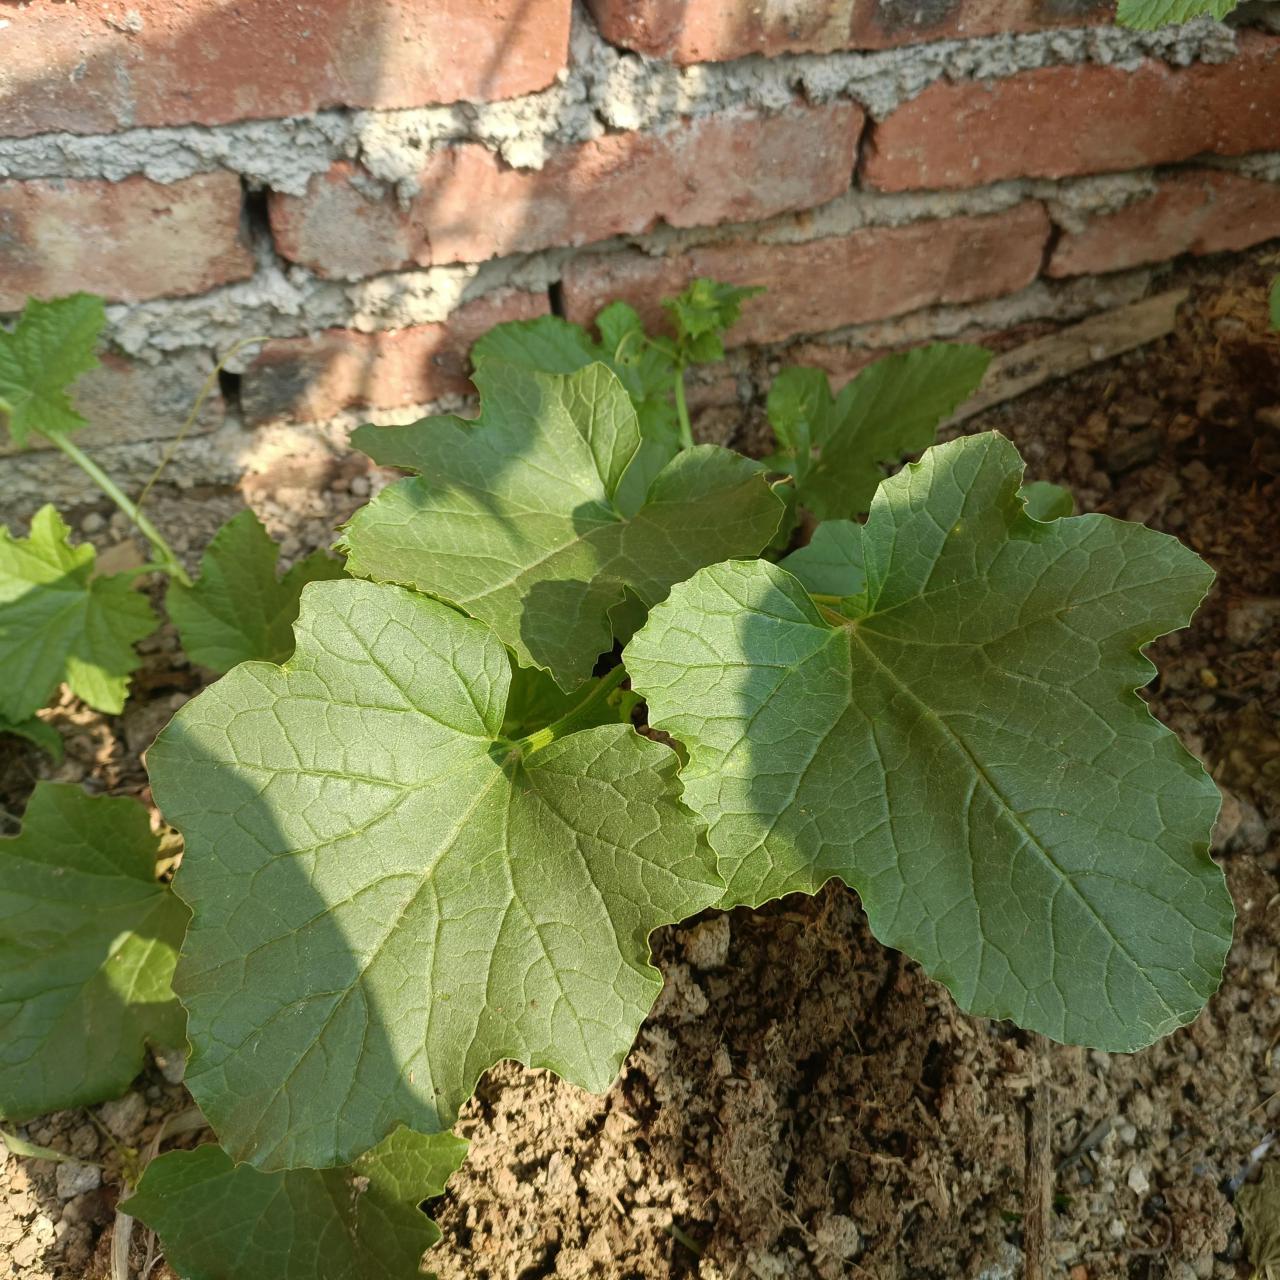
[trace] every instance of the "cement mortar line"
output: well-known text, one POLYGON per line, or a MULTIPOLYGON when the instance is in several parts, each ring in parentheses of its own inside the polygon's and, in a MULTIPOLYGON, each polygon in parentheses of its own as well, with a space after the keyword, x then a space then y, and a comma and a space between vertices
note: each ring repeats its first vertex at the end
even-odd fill
MULTIPOLYGON (((1071 323, 1091 314, 1138 300, 1148 292, 1155 274, 1153 268, 1060 282, 1038 281, 1017 293, 981 303, 927 308, 893 319, 812 335, 798 335, 779 343, 730 350, 727 364, 739 384, 739 404, 764 393, 776 369, 787 363, 813 362, 812 347, 875 352, 930 339, 949 339, 1005 329, 1037 319, 1071 323), (770 376, 763 380, 753 372, 763 364, 770 376)), ((271 423, 249 428, 230 412, 222 425, 185 441, 176 455, 164 487, 179 490, 202 484, 233 484, 317 450, 337 457, 349 451, 348 432, 361 422, 401 423, 434 413, 474 409, 474 399, 452 396, 424 404, 382 409, 346 410, 319 422, 271 423)), ((46 501, 73 503, 95 501, 96 491, 68 469, 60 455, 51 451, 0 458, 0 482, 16 512, 30 513, 46 501)), ((94 453, 125 485, 141 482, 149 473, 167 437, 158 437, 101 447, 94 453)))
POLYGON ((1044 66, 1082 64, 1129 67, 1150 56, 1174 66, 1230 60, 1237 48, 1232 27, 1207 19, 1149 33, 1097 26, 924 43, 882 51, 760 56, 680 68, 623 51, 603 41, 580 9, 574 16, 569 69, 548 90, 507 101, 381 111, 334 109, 308 116, 217 125, 140 128, 99 135, 53 133, 22 139, 0 139, 0 179, 103 178, 116 182, 137 173, 163 183, 228 168, 255 185, 301 195, 310 179, 339 159, 359 159, 374 177, 407 199, 415 193, 424 158, 436 148, 469 141, 485 145, 516 167, 539 169, 555 149, 615 131, 677 129, 684 118, 734 110, 782 111, 800 96, 814 103, 852 99, 878 120, 940 78, 985 82, 1044 66))
MULTIPOLYGON (((542 293, 561 279, 566 262, 575 257, 636 252, 665 257, 701 246, 747 239, 763 244, 795 244, 852 234, 863 229, 901 227, 920 221, 998 213, 1030 199, 1044 203, 1054 224, 1066 232, 1079 231, 1091 217, 1113 212, 1154 192, 1161 176, 1201 167, 1202 162, 1060 180, 1019 179, 967 190, 886 195, 855 188, 825 205, 755 223, 729 223, 707 228, 675 229, 664 224, 643 235, 613 238, 578 248, 555 248, 470 264, 446 265, 384 274, 353 281, 327 280, 278 257, 266 229, 254 229, 256 270, 252 278, 194 296, 108 306, 108 338, 125 354, 154 363, 172 352, 194 348, 225 350, 248 334, 261 333, 277 338, 299 338, 331 327, 372 333, 446 321, 461 305, 509 288, 542 293)), ((1213 160, 1214 168, 1280 182, 1280 153, 1213 160)), ((255 353, 247 350, 231 370, 239 372, 255 353)))

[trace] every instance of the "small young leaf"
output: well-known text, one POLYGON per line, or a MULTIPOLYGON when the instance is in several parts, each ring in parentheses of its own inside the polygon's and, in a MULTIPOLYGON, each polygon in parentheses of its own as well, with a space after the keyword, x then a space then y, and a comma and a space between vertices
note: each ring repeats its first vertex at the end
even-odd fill
POLYGON ((72 431, 84 425, 85 419, 74 409, 66 392, 79 376, 98 365, 94 351, 106 319, 101 297, 80 293, 49 302, 29 299, 12 333, 0 329, 0 410, 7 414, 14 443, 24 446, 31 430, 50 435, 72 431))
POLYGON ((172 1047, 184 1044, 184 1018, 169 985, 188 914, 184 905, 155 876, 158 841, 150 830, 146 809, 133 799, 94 797, 74 786, 39 782, 29 802, 20 835, 0 841, 0 1116, 18 1119, 119 1096, 141 1068, 145 1042, 172 1047))
POLYGON ((649 961, 648 934, 711 904, 722 890, 693 820, 677 801, 674 753, 619 723, 572 733, 528 754, 502 736, 510 679, 509 655, 487 627, 435 601, 392 586, 348 581, 310 585, 303 594, 294 654, 286 667, 242 664, 180 710, 147 754, 154 795, 188 843, 176 887, 195 913, 174 984, 189 1012, 193 1051, 186 1082, 233 1157, 267 1169, 348 1162, 400 1122, 425 1133, 449 1128, 483 1070, 506 1057, 546 1067, 591 1090, 607 1088, 661 984, 649 961))
MULTIPOLYGON (((879 486, 867 525, 840 525, 849 584, 866 592, 830 608, 786 569, 762 561, 711 566, 675 588, 624 652, 627 668, 648 704, 649 722, 685 744, 684 799, 707 823, 731 904, 756 904, 839 877, 860 893, 875 936, 915 958, 971 1012, 1008 1019, 1055 1038, 1111 1050, 1135 1050, 1191 1020, 1217 987, 1231 934, 1232 907, 1222 873, 1207 854, 1219 797, 1208 775, 1133 692, 1154 674, 1141 646, 1188 621, 1212 580, 1211 570, 1172 537, 1097 514, 1038 523, 1026 516, 1019 493, 1022 467, 1013 445, 992 433, 949 442, 879 486)), ((829 547, 816 583, 839 588, 829 547)))
POLYGON ((1139 30, 1151 30, 1167 24, 1188 22, 1203 15, 1209 15, 1218 19, 1224 18, 1236 9, 1240 0, 1118 0, 1117 19, 1120 25, 1139 30))
POLYGON ((446 1133, 425 1136, 400 1127, 349 1167, 266 1173, 233 1161, 221 1148, 211 1145, 167 1153, 150 1162, 135 1192, 120 1208, 158 1233, 169 1266, 186 1280, 422 1280, 422 1255, 441 1238, 438 1227, 419 1207, 422 1201, 437 1197, 465 1157, 467 1142, 446 1133))
POLYGON ((1073 494, 1067 489, 1051 482, 1043 481, 1034 481, 1023 485, 1020 493, 1026 507, 1027 514, 1033 518, 1042 522, 1046 522, 1075 514, 1075 502, 1073 494))
POLYGON ((31 716, 27 719, 15 724, 0 720, 0 735, 7 734, 24 738, 42 750, 53 759, 55 763, 61 763, 64 753, 64 744, 61 736, 53 726, 35 716, 31 716))
POLYGON ((202 559, 200 577, 192 587, 171 579, 165 603, 179 633, 184 651, 192 661, 221 673, 243 661, 256 660, 284 662, 292 651, 292 630, 302 589, 309 582, 345 577, 342 562, 318 552, 297 563, 279 580, 275 574, 279 551, 254 512, 245 510, 224 524, 209 544, 202 559))
POLYGON ((705 278, 697 278, 677 297, 664 300, 663 304, 671 314, 675 325, 679 347, 687 360, 697 363, 709 363, 724 357, 723 334, 739 320, 742 302, 765 291, 757 286, 740 287, 705 278))
POLYGON ((94 578, 95 551, 91 544, 70 545, 68 528, 52 506, 45 506, 33 518, 29 538, 16 538, 0 526, 0 717, 12 725, 23 722, 46 703, 62 681, 94 709, 115 715, 123 708, 129 674, 141 664, 132 646, 155 630, 156 618, 147 598, 134 589, 134 576, 127 573, 94 578))
POLYGON ((797 478, 797 499, 822 521, 864 515, 888 464, 932 445, 939 424, 978 388, 991 356, 984 348, 957 344, 936 344, 883 358, 863 370, 834 399, 820 370, 785 369, 778 377, 767 401, 767 412, 781 443, 794 459, 788 468, 797 478), (810 460, 799 431, 818 453, 810 460))
POLYGON ((582 683, 612 639, 609 617, 628 589, 648 607, 665 597, 670 586, 704 565, 732 556, 754 555, 769 542, 783 511, 759 464, 715 446, 703 445, 672 456, 642 495, 623 496, 642 440, 635 413, 618 379, 599 363, 567 376, 544 376, 507 364, 484 361, 475 375, 482 394, 482 415, 475 423, 445 416, 398 428, 360 427, 353 442, 380 463, 421 473, 387 488, 345 526, 343 545, 353 575, 410 586, 450 602, 492 626, 523 664, 546 668, 567 691, 582 683))

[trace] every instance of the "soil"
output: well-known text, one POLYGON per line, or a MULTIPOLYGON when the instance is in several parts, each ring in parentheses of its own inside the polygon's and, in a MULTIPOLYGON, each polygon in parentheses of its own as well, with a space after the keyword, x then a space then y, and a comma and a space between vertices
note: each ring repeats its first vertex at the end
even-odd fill
MULTIPOLYGON (((1263 1160, 1280 1116, 1280 433, 1280 339, 1266 333, 1265 288, 1278 263, 1260 256, 1179 267, 1167 280, 1193 289, 1172 336, 985 413, 963 430, 1000 429, 1020 446, 1032 476, 1067 483, 1082 508, 1142 521, 1180 536, 1218 570, 1217 586, 1189 630, 1152 646, 1160 673, 1148 691, 1152 709, 1204 759, 1226 798, 1216 846, 1240 914, 1223 988, 1194 1024, 1140 1055, 1114 1056, 1064 1047, 959 1013, 943 990, 872 938, 853 892, 833 884, 815 898, 789 897, 756 912, 711 913, 654 937, 667 986, 614 1087, 601 1099, 543 1073, 505 1064, 488 1072, 460 1124, 471 1156, 432 1210, 445 1234, 429 1262, 444 1280, 645 1280, 692 1276, 705 1280, 1069 1276, 1071 1280, 1186 1280, 1249 1274, 1232 1198, 1263 1160), (1032 1205, 1051 1201, 1047 1267, 1033 1246, 1032 1205), (1048 1115, 1050 1150, 1033 1140, 1035 1115, 1048 1115)), ((171 1064, 150 1067, 124 1101, 39 1119, 21 1130, 30 1140, 105 1162, 106 1170, 9 1157, 0 1174, 0 1278, 105 1277, 120 1167, 112 1142, 145 1147, 166 1117, 190 1104, 171 1064)), ((0 746, 0 806, 17 813, 35 777, 82 781, 93 789, 147 795, 138 755, 175 707, 204 683, 164 631, 150 643, 138 695, 123 717, 99 717, 69 699, 47 713, 69 739, 62 767, 7 739, 0 746)), ((255 503, 292 556, 315 544, 367 494, 368 478, 341 474, 330 489, 255 495, 255 503)), ((165 498, 153 515, 196 549, 239 499, 165 498)), ((131 1256, 140 1270, 155 1258, 155 1242, 136 1225, 131 1256)), ((102 543, 124 532, 90 511, 81 527, 102 543)), ((761 417, 754 410, 739 430, 745 444, 759 441, 761 417)))

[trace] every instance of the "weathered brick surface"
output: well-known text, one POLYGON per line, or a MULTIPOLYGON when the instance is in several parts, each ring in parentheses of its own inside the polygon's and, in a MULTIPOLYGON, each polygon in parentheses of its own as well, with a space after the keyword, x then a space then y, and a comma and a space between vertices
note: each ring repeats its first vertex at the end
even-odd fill
POLYGON ((773 55, 790 52, 826 52, 847 48, 880 49, 919 41, 982 36, 1109 20, 1112 6, 1099 0, 941 0, 808 0, 803 4, 771 4, 756 0, 587 0, 603 35, 615 44, 682 64, 733 59, 751 54, 773 55))
POLYGON ((885 191, 970 187, 1019 176, 1060 177, 1127 169, 1178 161, 1203 153, 1231 155, 1280 147, 1280 39, 1246 31, 1240 37, 1240 56, 1224 65, 1199 63, 1179 70, 1149 59, 1133 69, 1089 65, 1040 68, 989 83, 938 81, 871 129, 863 153, 862 175, 869 184, 885 191))
MULTIPOLYGON (((72 390, 72 401, 88 423, 86 441, 94 448, 171 438, 179 433, 214 365, 207 351, 170 352, 160 364, 152 365, 109 352, 101 354, 99 367, 81 376, 72 390)), ((222 420, 223 406, 216 387, 206 400, 192 429, 195 434, 215 429, 222 420)), ((5 434, 0 436, 0 457, 21 452, 5 434)), ((38 450, 54 447, 38 434, 32 434, 27 448, 38 450)))
POLYGON ((241 187, 235 175, 224 172, 194 177, 165 186, 137 176, 117 183, 97 180, 0 181, 0 312, 20 309, 27 295, 49 297, 81 290, 99 293, 113 302, 192 294, 253 274, 253 261, 241 231, 241 187))
POLYGON ((1167 176, 1154 194, 1112 213, 1094 217, 1082 231, 1063 233, 1051 257, 1048 274, 1059 277, 1113 271, 1169 259, 1186 252, 1199 254, 1242 249, 1280 235, 1280 186, 1221 170, 1199 170, 1167 176))
POLYGON ((566 312, 570 319, 586 324, 607 303, 617 297, 634 305, 651 325, 664 323, 660 299, 677 293, 692 277, 708 276, 736 283, 764 285, 769 292, 747 304, 741 322, 728 334, 730 344, 778 341, 796 334, 811 334, 897 315, 929 305, 963 303, 1013 292, 1028 285, 1038 273, 1051 225, 1041 205, 1030 202, 998 214, 916 223, 896 228, 870 228, 844 236, 791 245, 766 245, 748 241, 699 247, 680 257, 652 258, 642 254, 584 255, 567 265, 563 283, 566 312))
POLYGON ((281 253, 324 275, 348 279, 415 265, 480 261, 510 253, 561 245, 580 245, 617 235, 644 232, 660 220, 682 227, 761 219, 789 210, 823 204, 849 187, 864 114, 850 103, 809 108, 798 107, 770 117, 744 111, 689 121, 666 133, 617 133, 559 151, 540 171, 512 169, 481 145, 463 144, 432 153, 420 177, 421 194, 406 211, 391 197, 370 196, 358 170, 344 162, 314 179, 303 197, 276 195, 271 202, 272 227, 281 253))
POLYGON ((0 35, 0 136, 25 136, 48 131, 109 132, 138 125, 203 124, 303 114, 332 106, 395 108, 456 101, 509 98, 548 86, 566 62, 571 0, 237 0, 135 0, 127 5, 111 0, 40 3, 3 5, 7 25, 0 35))
POLYGON ((271 340, 246 371, 240 389, 245 419, 254 426, 273 421, 322 421, 346 409, 389 408, 426 403, 445 396, 471 393, 469 351, 475 340, 494 325, 505 321, 530 319, 549 311, 546 295, 509 291, 474 300, 460 308, 445 322, 373 334, 331 329, 305 338, 271 340))

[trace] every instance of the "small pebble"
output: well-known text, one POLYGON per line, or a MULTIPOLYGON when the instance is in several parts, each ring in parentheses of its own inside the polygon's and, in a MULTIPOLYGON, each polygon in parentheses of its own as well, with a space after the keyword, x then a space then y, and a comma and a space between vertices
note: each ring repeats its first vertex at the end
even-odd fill
POLYGON ((61 1200, 69 1200, 77 1196, 96 1189, 101 1185, 101 1171, 98 1166, 82 1164, 75 1162, 63 1162, 56 1166, 55 1181, 57 1197, 61 1200))
POLYGON ((99 512, 89 512, 80 520, 80 529, 82 533, 89 535, 99 532, 106 526, 106 520, 99 512))
POLYGON ((1130 1190, 1140 1198, 1144 1198, 1150 1192, 1150 1182, 1146 1173, 1139 1165, 1135 1165, 1130 1168, 1127 1180, 1130 1190))

